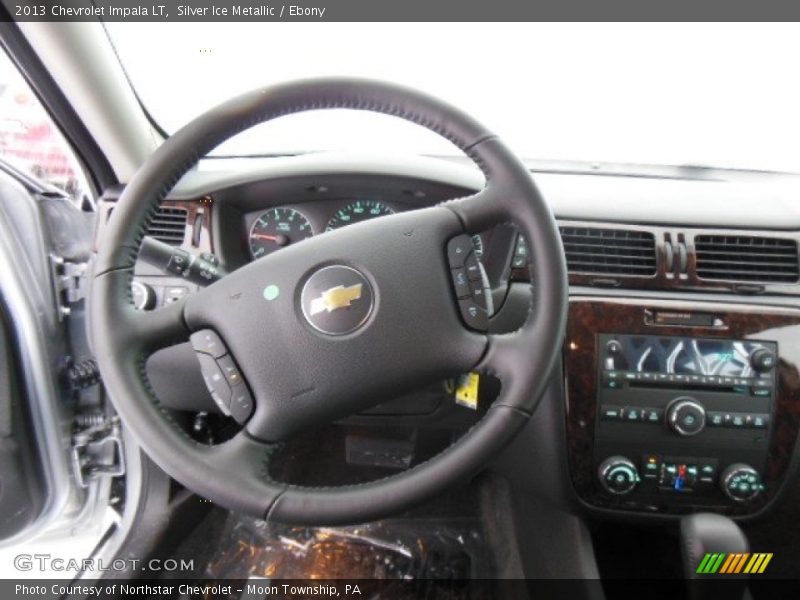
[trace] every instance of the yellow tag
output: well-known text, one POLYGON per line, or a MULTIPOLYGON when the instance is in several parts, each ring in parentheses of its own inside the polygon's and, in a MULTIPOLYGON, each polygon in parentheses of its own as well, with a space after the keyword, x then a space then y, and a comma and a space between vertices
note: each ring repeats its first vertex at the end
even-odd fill
POLYGON ((461 405, 474 410, 477 409, 478 401, 479 373, 469 373, 459 379, 458 386, 455 392, 455 399, 457 404, 461 405))

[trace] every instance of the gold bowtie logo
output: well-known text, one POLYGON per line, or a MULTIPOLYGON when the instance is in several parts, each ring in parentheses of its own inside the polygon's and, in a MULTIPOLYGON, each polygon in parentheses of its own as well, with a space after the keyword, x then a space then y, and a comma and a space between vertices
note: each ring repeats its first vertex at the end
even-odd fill
POLYGON ((350 307, 352 302, 361 298, 362 290, 362 284, 358 283, 348 287, 341 285, 329 289, 323 292, 319 298, 316 298, 311 301, 309 311, 312 316, 324 311, 329 313, 338 309, 350 307))

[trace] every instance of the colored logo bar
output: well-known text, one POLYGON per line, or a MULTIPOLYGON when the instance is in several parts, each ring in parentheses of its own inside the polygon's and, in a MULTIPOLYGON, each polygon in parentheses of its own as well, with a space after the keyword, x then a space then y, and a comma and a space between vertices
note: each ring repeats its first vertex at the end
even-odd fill
POLYGON ((773 553, 706 553, 703 559, 697 569, 696 573, 701 574, 759 574, 764 572, 768 564, 773 557, 773 553))

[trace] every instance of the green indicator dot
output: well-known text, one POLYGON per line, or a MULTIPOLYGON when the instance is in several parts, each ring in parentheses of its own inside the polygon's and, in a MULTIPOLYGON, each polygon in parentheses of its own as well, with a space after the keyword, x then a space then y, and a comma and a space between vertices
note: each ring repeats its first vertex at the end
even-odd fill
POLYGON ((265 287, 263 293, 264 298, 269 301, 275 300, 279 295, 280 291, 277 285, 272 284, 265 287))

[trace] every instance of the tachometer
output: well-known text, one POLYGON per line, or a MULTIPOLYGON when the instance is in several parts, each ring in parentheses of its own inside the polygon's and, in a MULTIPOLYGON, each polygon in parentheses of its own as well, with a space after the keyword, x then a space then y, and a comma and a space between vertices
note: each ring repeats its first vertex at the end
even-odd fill
POLYGON ((312 236, 314 232, 308 219, 300 212, 294 209, 280 207, 267 210, 256 219, 251 227, 249 237, 249 245, 253 258, 259 258, 290 244, 295 243, 312 236))
POLYGON ((394 214, 394 210, 380 202, 372 200, 359 200, 349 204, 336 212, 326 226, 326 231, 337 229, 347 225, 377 217, 394 214))

